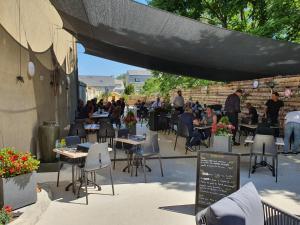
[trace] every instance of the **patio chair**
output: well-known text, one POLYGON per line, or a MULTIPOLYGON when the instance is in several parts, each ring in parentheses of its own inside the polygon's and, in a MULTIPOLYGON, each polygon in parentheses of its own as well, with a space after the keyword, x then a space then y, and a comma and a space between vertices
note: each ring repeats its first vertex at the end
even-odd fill
POLYGON ((102 143, 107 141, 108 138, 109 140, 109 145, 112 146, 113 144, 113 140, 115 137, 115 129, 114 129, 112 124, 110 123, 105 122, 100 124, 100 128, 98 132, 97 137, 98 142, 102 143))
POLYGON ((87 134, 84 128, 84 124, 80 122, 78 122, 74 124, 71 124, 70 129, 68 135, 69 136, 79 136, 81 140, 82 141, 86 141, 87 139, 87 134))
MULTIPOLYGON (((152 136, 151 134, 149 141, 145 143, 143 143, 139 149, 135 152, 134 153, 133 158, 133 162, 136 162, 136 171, 139 164, 143 168, 145 184, 147 182, 146 173, 146 159, 153 156, 157 156, 160 164, 160 168, 162 177, 163 177, 163 171, 161 158, 160 154, 160 150, 158 140, 158 134, 153 134, 152 136)), ((134 163, 132 163, 131 168, 131 177, 133 174, 133 169, 134 163)))
MULTIPOLYGON (((133 145, 125 143, 117 142, 116 142, 114 147, 114 162, 113 169, 115 169, 116 159, 116 157, 117 149, 121 149, 126 151, 125 152, 127 155, 127 161, 129 164, 129 153, 132 153, 133 151, 133 145)), ((117 137, 119 138, 123 138, 127 139, 129 134, 129 129, 125 128, 121 129, 119 129, 117 133, 117 137)))
POLYGON ((114 187, 112 175, 111 161, 108 150, 108 144, 107 142, 105 143, 97 143, 92 145, 89 150, 85 162, 85 164, 80 167, 81 169, 81 182, 80 186, 78 190, 78 195, 79 197, 80 190, 84 181, 85 185, 86 199, 86 203, 88 206, 88 193, 87 189, 88 183, 91 183, 99 187, 96 183, 96 171, 100 170, 101 169, 107 168, 109 169, 113 195, 114 195, 114 187), (92 181, 88 181, 88 175, 89 173, 94 174, 93 179, 92 181))
POLYGON ((179 113, 177 112, 175 112, 171 114, 171 117, 169 121, 169 129, 168 134, 170 134, 170 132, 176 132, 175 127, 176 126, 178 125, 179 116, 178 118, 179 113))
POLYGON ((252 146, 251 145, 250 157, 249 168, 249 172, 248 176, 250 179, 251 168, 253 174, 257 168, 262 167, 267 167, 271 170, 272 174, 272 175, 276 177, 276 181, 277 183, 278 171, 278 156, 277 149, 275 143, 275 139, 273 135, 268 135, 256 134, 254 138, 254 142, 252 146), (266 161, 268 157, 272 158, 272 165, 271 165, 266 161), (261 156, 261 162, 257 163, 257 156, 261 156), (255 158, 254 160, 254 164, 252 167, 252 160, 253 156, 255 158))
MULTIPOLYGON (((188 128, 179 118, 178 122, 176 136, 174 147, 174 152, 176 149, 178 136, 181 137, 185 138, 186 139, 185 148, 185 153, 186 155, 190 145, 190 143, 192 139, 190 136, 188 128)), ((199 146, 200 148, 200 144, 199 142, 199 146)))
MULTIPOLYGON (((58 159, 59 159, 58 167, 57 182, 57 187, 59 186, 60 172, 64 164, 74 165, 74 164, 76 165, 81 163, 81 161, 76 160, 66 157, 59 155, 58 159)), ((69 136, 65 137, 67 147, 77 147, 77 145, 81 143, 81 140, 79 136, 69 136)))

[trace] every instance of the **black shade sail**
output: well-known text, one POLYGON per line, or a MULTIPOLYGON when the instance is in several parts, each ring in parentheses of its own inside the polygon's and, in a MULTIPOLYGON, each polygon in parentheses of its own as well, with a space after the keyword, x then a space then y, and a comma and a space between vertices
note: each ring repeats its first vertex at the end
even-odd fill
POLYGON ((86 53, 120 62, 155 70, 177 74, 192 76, 198 78, 221 81, 243 80, 280 75, 291 75, 300 74, 300 45, 266 38, 262 38, 235 31, 226 30, 173 14, 128 0, 50 0, 63 19, 64 28, 73 34, 86 49, 86 53))

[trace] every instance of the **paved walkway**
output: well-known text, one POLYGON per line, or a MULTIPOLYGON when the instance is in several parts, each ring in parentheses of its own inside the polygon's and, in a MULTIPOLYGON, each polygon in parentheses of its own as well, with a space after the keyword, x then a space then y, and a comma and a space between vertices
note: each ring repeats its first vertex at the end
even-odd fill
MULTIPOLYGON (((154 170, 147 174, 148 178, 148 184, 143 183, 142 171, 140 169, 138 177, 132 177, 127 173, 121 172, 126 163, 125 161, 117 162, 117 167, 114 172, 115 190, 117 194, 113 197, 107 171, 102 171, 97 175, 97 179, 102 186, 102 191, 97 191, 92 188, 89 189, 89 205, 85 205, 85 197, 83 191, 80 198, 76 199, 71 192, 66 192, 64 189, 71 177, 69 167, 65 167, 61 174, 61 183, 59 188, 56 187, 56 173, 43 173, 39 174, 39 181, 50 185, 53 192, 54 199, 47 210, 42 216, 37 225, 58 225, 62 224, 67 225, 95 224, 112 225, 184 225, 195 225, 195 220, 193 214, 193 205, 195 197, 196 158, 178 158, 174 159, 164 159, 163 163, 165 174, 164 178, 160 176, 159 164, 157 160, 150 160, 148 164, 154 170)), ((279 171, 278 184, 267 169, 260 169, 248 179, 248 157, 242 157, 241 172, 241 183, 242 185, 250 181, 254 182, 262 197, 269 202, 294 214, 300 214, 300 155, 283 156, 279 156, 279 171)), ((173 151, 174 141, 174 135, 167 135, 160 133, 160 145, 163 156, 184 156, 183 139, 179 139, 178 147, 173 151)), ((238 151, 247 151, 247 148, 241 147, 233 150, 238 151)), ((189 152, 188 155, 196 155, 189 152)))

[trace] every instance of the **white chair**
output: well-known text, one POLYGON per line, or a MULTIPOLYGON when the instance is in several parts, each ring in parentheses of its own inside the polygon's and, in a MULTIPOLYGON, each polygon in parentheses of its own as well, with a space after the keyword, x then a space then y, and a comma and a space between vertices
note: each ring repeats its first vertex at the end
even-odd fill
POLYGON ((112 174, 111 161, 108 150, 108 144, 107 142, 105 143, 96 143, 91 146, 88 152, 84 166, 81 169, 81 182, 80 186, 78 190, 78 197, 83 182, 85 183, 86 199, 86 204, 88 204, 88 194, 87 189, 88 183, 91 183, 98 187, 98 191, 100 188, 96 183, 96 171, 105 168, 109 168, 113 195, 114 195, 114 188, 112 174), (88 174, 91 173, 92 175, 92 181, 88 181, 88 174))

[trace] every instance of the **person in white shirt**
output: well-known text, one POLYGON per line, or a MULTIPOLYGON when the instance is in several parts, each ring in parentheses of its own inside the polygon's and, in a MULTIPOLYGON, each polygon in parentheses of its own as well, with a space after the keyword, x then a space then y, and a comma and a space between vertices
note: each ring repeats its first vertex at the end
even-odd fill
POLYGON ((161 108, 161 104, 160 97, 157 97, 156 101, 154 103, 153 101, 152 108, 156 109, 157 108, 161 108))
POLYGON ((173 104, 176 110, 180 112, 181 115, 184 111, 184 97, 183 99, 181 90, 178 90, 177 94, 178 94, 175 98, 173 102, 173 104))
POLYGON ((284 139, 284 154, 287 154, 289 150, 290 142, 290 138, 293 132, 294 136, 294 144, 292 145, 292 149, 291 149, 294 154, 297 154, 297 151, 300 146, 300 111, 294 111, 287 113, 287 114, 285 118, 284 139))

